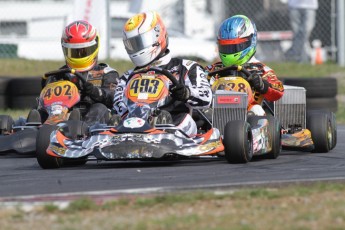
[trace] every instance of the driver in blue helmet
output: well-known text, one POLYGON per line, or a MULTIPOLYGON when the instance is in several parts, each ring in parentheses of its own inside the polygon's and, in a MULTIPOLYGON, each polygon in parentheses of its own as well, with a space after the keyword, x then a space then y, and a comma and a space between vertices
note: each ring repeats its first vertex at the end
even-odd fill
MULTIPOLYGON (((248 110, 257 115, 265 115, 265 112, 261 105, 264 99, 270 102, 276 101, 282 97, 284 92, 283 84, 277 77, 274 71, 263 63, 256 59, 254 56, 256 52, 257 40, 257 30, 253 21, 244 15, 235 15, 223 21, 220 26, 218 32, 217 39, 219 56, 222 61, 213 64, 206 67, 207 72, 211 72, 226 67, 234 65, 241 65, 253 74, 249 78, 249 82, 253 90, 255 100, 248 106, 248 110)), ((239 76, 243 73, 241 73, 234 71, 232 74, 239 76)), ((213 76, 210 80, 211 85, 214 82, 215 78, 213 76)))

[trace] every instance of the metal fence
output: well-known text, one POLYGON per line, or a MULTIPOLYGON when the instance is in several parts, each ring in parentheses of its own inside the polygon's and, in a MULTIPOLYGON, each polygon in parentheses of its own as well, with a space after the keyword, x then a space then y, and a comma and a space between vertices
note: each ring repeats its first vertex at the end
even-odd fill
MULTIPOLYGON (((204 37, 215 43, 215 34, 221 21, 232 15, 239 14, 244 14, 252 18, 256 23, 259 33, 258 58, 267 61, 284 61, 284 53, 291 45, 292 34, 289 16, 289 11, 286 0, 166 0, 162 1, 152 0, 28 0, 0 0, 0 58, 13 58, 20 57, 32 59, 63 59, 60 44, 60 38, 62 29, 67 23, 83 14, 84 19, 90 19, 91 15, 87 15, 92 9, 97 8, 97 15, 108 17, 110 24, 98 24, 102 39, 113 39, 114 36, 121 37, 121 29, 126 17, 137 10, 146 10, 151 8, 159 11, 166 20, 169 27, 176 29, 192 38, 204 37), (77 8, 77 2, 83 2, 84 8, 77 8), (102 6, 100 2, 105 2, 102 6)), ((337 56, 337 12, 336 8, 338 0, 320 0, 316 20, 316 24, 310 37, 310 44, 314 40, 320 40, 329 60, 336 60, 337 56)), ((104 45, 101 51, 103 56, 109 55, 109 50, 114 46, 111 42, 103 41, 104 45)), ((94 22, 102 22, 99 17, 94 22)))
MULTIPOLYGON (((293 37, 289 14, 289 10, 287 0, 229 0, 224 2, 223 11, 223 17, 225 18, 231 15, 238 14, 243 14, 252 18, 256 24, 259 34, 259 49, 257 53, 261 59, 272 61, 275 60, 284 60, 284 54, 291 45, 291 41, 293 37)), ((309 39, 311 48, 314 40, 320 40, 327 55, 324 58, 335 61, 336 59, 337 46, 336 39, 336 19, 337 15, 336 8, 336 0, 319 0, 319 6, 316 12, 316 22, 309 39)))

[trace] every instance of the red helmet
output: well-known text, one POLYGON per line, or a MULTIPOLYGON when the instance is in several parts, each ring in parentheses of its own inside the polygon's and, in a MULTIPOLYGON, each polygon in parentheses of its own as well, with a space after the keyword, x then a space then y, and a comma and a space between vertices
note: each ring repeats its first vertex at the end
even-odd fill
POLYGON ((79 71, 87 71, 93 68, 97 61, 99 49, 99 36, 95 28, 91 24, 86 21, 79 20, 73 22, 67 26, 65 28, 62 34, 61 43, 67 65, 71 68, 75 69, 79 71))

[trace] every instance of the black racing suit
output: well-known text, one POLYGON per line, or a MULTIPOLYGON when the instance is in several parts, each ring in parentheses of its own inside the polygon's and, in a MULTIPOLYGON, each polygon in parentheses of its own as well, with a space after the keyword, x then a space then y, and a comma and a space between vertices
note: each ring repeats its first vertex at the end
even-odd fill
MULTIPOLYGON (((81 73, 86 81, 91 83, 95 87, 91 89, 91 91, 87 93, 85 92, 83 83, 76 76, 72 74, 65 74, 65 77, 75 83, 80 90, 81 99, 73 108, 79 108, 81 112, 82 118, 88 125, 91 125, 98 121, 98 122, 103 123, 107 123, 109 119, 109 109, 113 107, 114 92, 119 80, 119 75, 117 71, 108 65, 104 63, 99 63, 92 68, 94 69, 81 73)), ((48 83, 56 80, 56 76, 52 76, 47 79, 43 77, 42 80, 42 88, 48 83)), ((42 118, 42 123, 45 121, 48 115, 42 108, 38 108, 42 118)), ((60 68, 63 69, 68 68, 66 65, 60 68)))
MULTIPOLYGON (((182 125, 183 121, 187 120, 185 114, 191 114, 191 108, 195 106, 200 107, 209 107, 212 99, 212 94, 210 86, 203 68, 196 62, 189 60, 177 58, 172 58, 168 49, 164 55, 149 66, 156 66, 167 70, 173 74, 178 79, 179 83, 183 84, 189 88, 190 92, 190 96, 186 102, 176 101, 168 107, 163 108, 171 114, 175 125, 181 125, 181 129, 187 133, 194 134, 194 132, 190 132, 190 130, 184 130, 184 127, 188 127, 188 125, 182 125)), ((135 68, 136 69, 125 72, 123 76, 121 76, 120 81, 116 89, 114 101, 114 112, 121 116, 127 113, 127 108, 123 101, 124 94, 124 90, 126 86, 128 77, 134 71, 139 69, 135 68)))

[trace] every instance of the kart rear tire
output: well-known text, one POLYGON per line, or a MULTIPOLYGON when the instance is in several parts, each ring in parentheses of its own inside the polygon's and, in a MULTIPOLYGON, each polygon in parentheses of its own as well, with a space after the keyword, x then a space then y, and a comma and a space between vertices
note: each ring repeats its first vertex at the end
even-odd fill
POLYGON ((0 115, 0 135, 5 135, 12 131, 12 129, 14 122, 11 116, 7 115, 0 115))
POLYGON ((323 113, 327 114, 331 126, 332 134, 332 139, 331 144, 332 142, 330 149, 336 148, 335 147, 337 143, 337 126, 336 117, 335 113, 330 111, 324 110, 308 110, 307 115, 307 120, 309 120, 309 116, 312 114, 319 113, 323 113))
POLYGON ((224 151, 226 160, 230 163, 247 163, 252 159, 253 155, 253 143, 251 127, 249 123, 245 121, 241 120, 232 120, 234 121, 229 121, 226 125, 224 129, 224 134, 223 143, 225 148, 224 151))
POLYGON ((268 121, 269 125, 268 124, 269 138, 270 144, 272 147, 271 151, 266 154, 268 155, 266 155, 268 159, 277 159, 280 154, 282 149, 281 140, 281 125, 278 119, 274 117, 270 116, 267 116, 268 121))
POLYGON ((51 156, 46 153, 46 151, 49 145, 50 141, 50 135, 53 131, 57 129, 57 126, 49 125, 44 124, 38 131, 36 139, 36 156, 38 164, 44 169, 52 169, 59 168, 63 165, 63 161, 62 158, 56 157, 51 156))
POLYGON ((309 129, 311 133, 312 141, 313 139, 314 147, 313 152, 322 153, 326 153, 330 151, 332 147, 333 143, 333 138, 334 133, 332 129, 331 121, 327 112, 321 112, 317 113, 311 113, 307 118, 307 129, 309 129))

